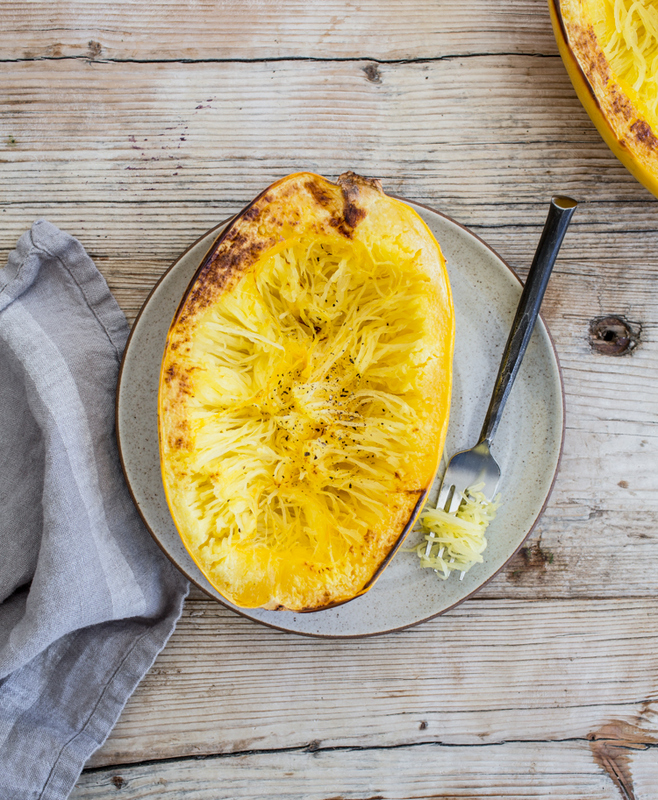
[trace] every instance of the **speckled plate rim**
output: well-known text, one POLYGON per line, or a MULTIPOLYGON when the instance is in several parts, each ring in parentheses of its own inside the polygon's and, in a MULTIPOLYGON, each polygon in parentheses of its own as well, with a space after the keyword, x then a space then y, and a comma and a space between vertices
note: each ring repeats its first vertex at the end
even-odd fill
MULTIPOLYGON (((130 352, 131 344, 143 314, 160 285, 193 248, 213 233, 218 235, 233 219, 232 215, 207 231, 190 244, 160 277, 149 293, 135 319, 128 337, 119 369, 115 401, 115 424, 116 438, 121 465, 128 489, 137 511, 153 539, 161 551, 186 578, 209 598, 241 616, 272 629, 305 637, 324 639, 357 639, 383 635, 405 630, 443 615, 477 594, 499 574, 519 552, 536 527, 548 504, 560 469, 563 453, 566 418, 566 410, 563 374, 554 339, 541 313, 538 321, 542 326, 547 337, 556 367, 561 411, 560 441, 554 471, 542 505, 519 544, 500 566, 472 590, 434 613, 428 614, 406 624, 393 626, 385 630, 347 634, 302 631, 266 620, 256 618, 247 611, 236 607, 209 592, 173 558, 164 546, 143 512, 132 486, 121 440, 120 406, 125 364, 130 352)), ((490 245, 474 232, 448 215, 430 206, 403 198, 396 197, 404 202, 442 218, 459 229, 468 237, 479 243, 500 263, 522 287, 523 282, 515 271, 490 245)), ((210 241, 209 248, 214 244, 215 238, 210 241)))

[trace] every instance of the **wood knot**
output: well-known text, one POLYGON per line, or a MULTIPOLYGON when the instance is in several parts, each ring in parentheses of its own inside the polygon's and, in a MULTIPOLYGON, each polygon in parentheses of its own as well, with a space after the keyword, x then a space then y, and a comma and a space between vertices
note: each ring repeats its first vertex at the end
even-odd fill
POLYGON ((120 776, 117 775, 112 777, 111 781, 117 790, 120 790, 123 786, 125 782, 124 778, 120 776))
POLYGON ((592 349, 604 355, 620 356, 630 354, 638 344, 642 326, 630 323, 621 316, 611 315, 592 319, 589 326, 589 341, 592 349))
POLYGON ((362 68, 366 76, 367 80, 374 83, 381 84, 382 82, 382 78, 381 73, 377 64, 371 63, 362 68))
POLYGON ((510 562, 510 568, 507 574, 508 579, 513 582, 520 582, 523 577, 534 573, 543 575, 546 571, 548 565, 552 565, 554 561, 554 554, 541 546, 541 542, 537 541, 532 545, 527 545, 521 548, 518 555, 510 562))
POLYGON ((90 40, 88 43, 88 48, 87 59, 94 60, 100 56, 102 51, 102 47, 100 43, 94 40, 90 40))

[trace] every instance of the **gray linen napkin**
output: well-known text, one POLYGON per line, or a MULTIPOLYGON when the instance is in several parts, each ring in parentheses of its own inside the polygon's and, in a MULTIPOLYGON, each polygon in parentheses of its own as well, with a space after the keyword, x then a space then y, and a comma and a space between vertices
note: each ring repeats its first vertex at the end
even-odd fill
POLYGON ((20 239, 0 275, 0 799, 5 800, 64 800, 72 789, 87 758, 104 742, 126 701, 168 639, 180 615, 188 584, 158 550, 137 514, 121 473, 114 433, 114 400, 119 363, 129 328, 106 283, 79 242, 42 219, 20 239))

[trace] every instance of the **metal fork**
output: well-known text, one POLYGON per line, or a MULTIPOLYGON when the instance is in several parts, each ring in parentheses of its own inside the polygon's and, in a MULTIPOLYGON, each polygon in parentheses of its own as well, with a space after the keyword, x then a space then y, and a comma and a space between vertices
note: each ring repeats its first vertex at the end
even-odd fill
POLYGON ((459 452, 452 457, 444 474, 436 507, 452 513, 457 511, 466 490, 474 485, 484 484, 480 490, 488 500, 493 500, 501 474, 500 468, 490 451, 491 446, 507 400, 529 342, 552 269, 569 223, 577 205, 577 201, 565 196, 554 196, 551 201, 545 225, 516 311, 478 443, 471 449, 459 452))

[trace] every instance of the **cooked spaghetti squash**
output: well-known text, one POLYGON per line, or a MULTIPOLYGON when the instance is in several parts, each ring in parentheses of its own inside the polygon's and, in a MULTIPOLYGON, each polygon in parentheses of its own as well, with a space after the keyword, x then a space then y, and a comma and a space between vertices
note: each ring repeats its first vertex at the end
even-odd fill
POLYGON ((159 399, 159 426, 163 482, 173 519, 188 551, 208 579, 227 600, 238 606, 305 611, 322 609, 351 599, 368 589, 397 549, 419 512, 438 465, 448 420, 454 328, 450 289, 441 249, 423 221, 409 206, 384 194, 379 184, 347 172, 336 185, 312 173, 290 175, 271 186, 234 219, 212 247, 188 289, 170 329, 162 365, 159 399))
POLYGON ((658 3, 654 0, 550 0, 552 20, 560 52, 578 96, 609 147, 635 177, 658 197, 658 3))

